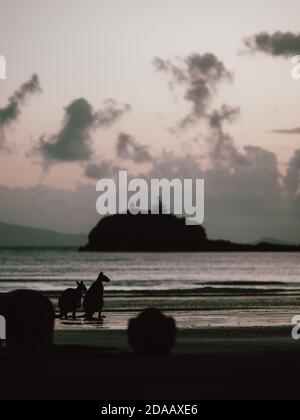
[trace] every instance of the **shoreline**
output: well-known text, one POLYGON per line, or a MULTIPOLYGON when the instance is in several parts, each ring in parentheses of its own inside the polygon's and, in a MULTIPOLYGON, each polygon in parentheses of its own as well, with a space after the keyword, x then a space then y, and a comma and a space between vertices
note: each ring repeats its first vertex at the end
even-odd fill
MULTIPOLYGON (((270 309, 250 309, 241 311, 240 309, 216 310, 210 309, 201 311, 192 309, 181 311, 163 310, 164 314, 175 319, 178 330, 194 330, 198 331, 211 329, 258 328, 284 328, 292 330, 292 320, 295 316, 300 314, 300 309, 298 312, 293 308, 279 310, 277 307, 270 309)), ((129 319, 135 318, 141 311, 137 310, 130 311, 126 310, 121 311, 117 310, 113 312, 107 310, 102 313, 107 317, 102 321, 98 321, 96 317, 91 321, 85 321, 83 312, 78 314, 75 321, 70 317, 66 320, 56 319, 56 323, 55 330, 70 330, 79 331, 94 330, 98 331, 109 330, 126 330, 127 328, 129 319)))
POLYGON ((287 328, 262 328, 218 329, 178 331, 175 349, 169 357, 137 357, 129 349, 125 331, 80 331, 55 331, 55 348, 51 357, 27 361, 9 361, 4 350, 0 350, 1 388, 1 399, 8 400, 94 400, 98 401, 117 400, 182 400, 242 400, 265 399, 275 400, 282 399, 298 399, 298 379, 300 372, 299 362, 300 342, 291 340, 287 328))
MULTIPOLYGON (((292 327, 285 325, 277 326, 237 327, 208 327, 200 329, 185 329, 177 328, 176 341, 175 346, 172 353, 202 353, 206 351, 219 353, 235 346, 238 341, 240 350, 249 351, 251 347, 260 350, 272 346, 276 342, 282 348, 291 350, 300 351, 300 340, 293 340, 291 333, 292 327)), ((92 329, 87 330, 63 329, 59 329, 55 330, 54 339, 55 345, 62 345, 95 346, 95 348, 108 347, 113 347, 121 351, 131 351, 127 339, 127 331, 123 329, 115 330, 104 329, 92 329)))

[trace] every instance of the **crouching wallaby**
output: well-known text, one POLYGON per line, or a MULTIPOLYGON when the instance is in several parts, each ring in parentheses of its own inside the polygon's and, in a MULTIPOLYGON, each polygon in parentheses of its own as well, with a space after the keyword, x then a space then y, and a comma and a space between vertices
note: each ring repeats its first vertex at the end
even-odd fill
POLYGON ((85 312, 85 317, 87 320, 91 320, 96 312, 98 312, 98 319, 101 320, 102 318, 101 316, 104 304, 104 291, 103 282, 110 283, 110 279, 101 272, 96 282, 94 282, 88 291, 86 295, 83 303, 83 307, 85 312))
POLYGON ((74 319, 76 319, 76 315, 77 309, 81 308, 82 297, 83 295, 87 290, 87 289, 83 282, 78 282, 77 280, 77 289, 72 289, 70 288, 64 291, 60 297, 58 302, 60 311, 60 319, 65 318, 67 319, 69 311, 70 312, 72 312, 73 318, 74 319))
POLYGON ((144 356, 164 356, 169 354, 175 343, 176 331, 176 323, 174 319, 170 317, 166 317, 161 311, 155 308, 148 308, 141 313, 138 317, 129 321, 128 329, 127 331, 129 343, 134 350, 136 354, 144 356))
POLYGON ((44 296, 38 292, 27 290, 20 290, 5 294, 0 295, 0 314, 5 318, 6 324, 6 342, 8 351, 11 356, 21 358, 31 357, 40 351, 45 354, 49 354, 53 345, 53 336, 55 316, 55 312, 52 303, 44 296))

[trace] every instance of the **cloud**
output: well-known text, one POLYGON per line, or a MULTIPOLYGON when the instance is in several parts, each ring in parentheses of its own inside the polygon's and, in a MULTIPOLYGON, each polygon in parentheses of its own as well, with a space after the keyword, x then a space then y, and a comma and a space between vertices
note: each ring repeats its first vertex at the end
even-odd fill
POLYGON ((300 33, 296 34, 289 32, 282 32, 278 31, 270 35, 268 32, 261 32, 251 37, 245 39, 244 43, 248 51, 253 52, 261 52, 275 57, 277 56, 290 57, 295 55, 300 54, 300 33))
POLYGON ((286 175, 284 179, 284 184, 288 193, 293 195, 294 196, 299 194, 300 192, 300 149, 299 149, 294 152, 294 154, 289 163, 286 175))
POLYGON ((102 109, 98 111, 97 116, 97 122, 99 126, 104 128, 108 128, 110 127, 120 119, 123 115, 131 110, 131 106, 127 104, 122 105, 124 106, 119 106, 117 102, 113 99, 109 99, 104 102, 104 105, 102 109))
POLYGON ((240 108, 236 107, 234 108, 228 105, 223 105, 220 110, 213 111, 208 117, 210 129, 210 134, 207 139, 211 159, 222 164, 227 163, 231 164, 234 163, 245 164, 245 157, 238 152, 233 139, 230 135, 224 132, 224 123, 234 123, 240 114, 240 108))
POLYGON ((203 55, 195 54, 190 55, 177 65, 171 61, 158 58, 154 60, 155 67, 160 71, 166 72, 171 78, 170 87, 173 88, 176 84, 183 85, 185 89, 184 94, 184 99, 192 104, 192 110, 180 123, 181 128, 196 124, 200 121, 204 121, 208 127, 209 133, 206 139, 209 149, 209 154, 212 161, 228 165, 235 161, 241 164, 245 164, 245 158, 237 150, 231 136, 224 131, 224 123, 234 123, 237 119, 240 113, 240 109, 226 104, 222 105, 221 108, 213 111, 210 110, 211 104, 216 93, 218 85, 224 81, 233 81, 233 75, 228 71, 223 63, 214 54, 208 53, 203 55))
POLYGON ((265 237, 276 237, 299 242, 300 226, 299 218, 296 212, 292 213, 287 207, 284 200, 286 189, 282 182, 276 154, 259 147, 247 146, 240 153, 240 159, 231 159, 227 166, 214 161, 212 166, 208 168, 204 167, 200 159, 191 154, 178 156, 173 152, 163 152, 153 163, 153 169, 143 176, 149 179, 154 178, 166 178, 170 179, 177 178, 201 178, 205 179, 205 227, 207 228, 209 237, 216 238, 224 238, 244 242, 255 241, 265 237))
POLYGON ((113 161, 108 160, 104 160, 98 164, 94 163, 87 164, 85 167, 85 175, 86 177, 94 180, 98 180, 104 178, 113 178, 117 173, 120 169, 120 168, 115 165, 113 161))
POLYGON ((238 118, 240 114, 240 108, 224 104, 218 109, 211 111, 211 104, 213 99, 217 92, 217 88, 220 83, 224 81, 233 81, 233 76, 226 68, 223 62, 218 59, 214 54, 208 53, 203 55, 193 54, 183 60, 183 63, 175 64, 169 60, 165 61, 159 58, 154 59, 154 66, 160 71, 166 72, 171 78, 171 89, 177 84, 185 86, 184 98, 192 103, 192 112, 180 122, 182 127, 202 121, 207 124, 208 130, 206 141, 212 166, 222 166, 230 168, 235 165, 247 165, 249 164, 246 154, 241 153, 237 148, 232 137, 224 130, 224 125, 234 123, 238 118))
POLYGON ((280 134, 295 135, 299 135, 300 133, 300 127, 296 127, 298 128, 290 129, 282 129, 272 130, 271 132, 275 134, 280 134))
POLYGON ((118 137, 117 146, 116 145, 117 155, 119 159, 126 160, 131 160, 136 163, 140 163, 149 162, 152 160, 152 156, 146 147, 139 145, 131 135, 124 133, 120 133, 118 137))
MULTIPOLYGON (((275 154, 259 147, 248 146, 240 152, 245 161, 242 165, 237 160, 231 159, 231 165, 220 165, 217 161, 209 168, 202 166, 202 160, 193 154, 179 155, 173 152, 164 151, 154 159, 148 172, 139 176, 148 180, 155 178, 205 179, 205 224, 210 238, 221 238, 244 242, 254 241, 266 237, 276 237, 291 241, 299 242, 300 232, 299 212, 300 208, 299 184, 300 164, 300 151, 296 152, 290 163, 286 176, 282 178, 279 171, 277 158, 275 154)), ((0 187, 0 220, 12 223, 16 223, 66 232, 81 232, 86 233, 99 221, 99 216, 96 212, 95 204, 98 196, 94 185, 87 186, 83 185, 72 191, 68 191, 41 186, 25 189, 12 189, 0 187)), ((114 165, 109 160, 89 168, 89 175, 92 180, 110 176, 114 165)))
POLYGON ((92 158, 93 152, 92 145, 91 132, 99 128, 107 128, 111 126, 121 118, 124 114, 130 110, 129 105, 120 106, 113 100, 108 100, 104 102, 103 108, 96 112, 86 99, 82 98, 73 101, 65 110, 65 116, 60 131, 56 134, 49 137, 42 135, 39 140, 38 145, 35 149, 43 158, 46 167, 53 163, 64 162, 79 162, 88 161, 92 158))
POLYGON ((5 132, 7 128, 16 122, 21 113, 22 108, 25 104, 28 97, 36 93, 39 93, 41 90, 39 77, 35 74, 17 90, 15 91, 13 95, 9 98, 8 103, 5 108, 0 108, 0 146, 4 143, 5 137, 5 132))
POLYGON ((163 60, 160 58, 154 58, 154 65, 158 71, 167 73, 171 79, 169 84, 172 89, 178 84, 185 87, 184 99, 191 104, 191 112, 180 122, 180 126, 183 128, 196 123, 201 119, 207 116, 208 109, 216 92, 218 85, 223 81, 231 81, 233 77, 231 73, 226 69, 223 63, 213 54, 207 53, 203 55, 193 54, 176 64, 169 60, 163 60))
POLYGON ((177 178, 183 179, 202 178, 204 177, 204 171, 202 170, 198 160, 196 157, 190 154, 184 155, 177 155, 172 151, 168 151, 164 150, 162 153, 153 160, 153 165, 149 172, 145 174, 149 179, 164 178, 170 179, 177 178))
POLYGON ((74 101, 65 109, 65 115, 61 130, 56 134, 47 139, 45 135, 40 137, 38 149, 47 164, 54 162, 65 161, 71 162, 88 160, 92 156, 91 137, 90 139, 91 130, 96 128, 97 116, 92 107, 85 99, 81 98, 74 101))

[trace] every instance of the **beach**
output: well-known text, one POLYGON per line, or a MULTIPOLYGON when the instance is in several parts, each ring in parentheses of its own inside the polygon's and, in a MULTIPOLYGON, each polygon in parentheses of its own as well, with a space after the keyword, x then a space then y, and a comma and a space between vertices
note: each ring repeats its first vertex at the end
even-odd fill
POLYGON ((100 401, 125 400, 174 400, 201 401, 209 399, 272 399, 298 399, 298 388, 300 343, 290 339, 290 329, 285 327, 244 328, 211 328, 203 330, 178 330, 175 350, 169 357, 155 358, 136 357, 128 348, 125 330, 77 331, 57 330, 55 336, 56 347, 51 358, 42 358, 28 362, 8 361, 5 352, 0 352, 1 380, 1 399, 61 399, 76 400, 87 399, 100 401))
MULTIPOLYGON (((300 341, 293 340, 291 320, 298 308, 298 297, 277 293, 264 296, 220 296, 210 300, 206 295, 171 299, 165 297, 127 298, 127 305, 134 307, 132 311, 117 309, 123 297, 107 297, 104 321, 85 321, 80 310, 77 319, 56 320, 55 333, 55 346, 50 358, 41 357, 30 361, 13 361, 9 359, 4 348, 0 353, 1 381, 1 399, 54 399, 111 401, 116 400, 174 400, 201 401, 209 399, 250 399, 298 399, 298 389, 300 341), (177 325, 176 345, 169 357, 139 357, 134 354, 128 343, 126 327, 129 319, 135 317, 143 305, 153 305, 166 308, 164 313, 175 318, 177 325), (210 301, 209 306, 202 310, 184 309, 184 302, 189 301, 189 306, 204 306, 204 302, 210 301)), ((56 299, 52 296, 54 304, 56 299)))
POLYGON ((1 377, 1 399, 68 399, 125 400, 154 399, 199 400, 208 399, 297 398, 297 378, 300 372, 299 364, 300 342, 292 338, 293 318, 300 313, 299 259, 293 254, 267 255, 203 255, 199 254, 175 255, 151 255, 77 254, 75 250, 7 250, 0 253, 0 284, 2 293, 21 287, 38 290, 50 298, 58 315, 58 298, 65 288, 75 286, 76 280, 82 280, 89 286, 99 269, 103 269, 113 280, 105 290, 104 321, 86 321, 80 308, 75 321, 70 317, 66 320, 55 319, 55 346, 50 358, 40 357, 33 361, 10 361, 4 347, 0 353, 1 377), (148 307, 155 307, 175 319, 177 328, 176 344, 170 356, 161 358, 147 358, 135 356, 128 343, 127 332, 128 321, 148 307))

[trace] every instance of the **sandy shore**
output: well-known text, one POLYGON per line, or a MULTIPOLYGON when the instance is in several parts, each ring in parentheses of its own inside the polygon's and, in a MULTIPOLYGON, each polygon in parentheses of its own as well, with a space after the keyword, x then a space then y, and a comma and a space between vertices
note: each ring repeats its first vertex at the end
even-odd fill
MULTIPOLYGON (((223 327, 219 328, 207 328, 199 330, 178 330, 177 335, 176 344, 172 354, 203 354, 207 353, 212 354, 221 354, 227 352, 238 350, 239 353, 246 353, 253 350, 260 352, 274 350, 274 346, 279 351, 300 351, 300 341, 293 340, 291 336, 291 328, 287 326, 280 327, 241 327, 227 328, 223 327)), ((127 337, 127 332, 124 330, 104 330, 106 329, 80 331, 71 329, 69 330, 57 330, 55 333, 55 344, 59 346, 73 345, 80 346, 93 346, 104 349, 109 348, 118 353, 127 352, 131 351, 128 344, 127 337)))
POLYGON ((292 341, 289 327, 236 328, 208 328, 200 330, 178 330, 176 346, 171 356, 164 358, 144 358, 134 356, 128 347, 125 330, 57 330, 55 334, 56 347, 51 359, 40 359, 29 362, 17 362, 8 360, 4 349, 0 354, 1 384, 1 399, 88 399, 105 400, 120 399, 124 400, 155 399, 199 400, 208 399, 298 399, 298 380, 300 372, 300 342, 292 341))

